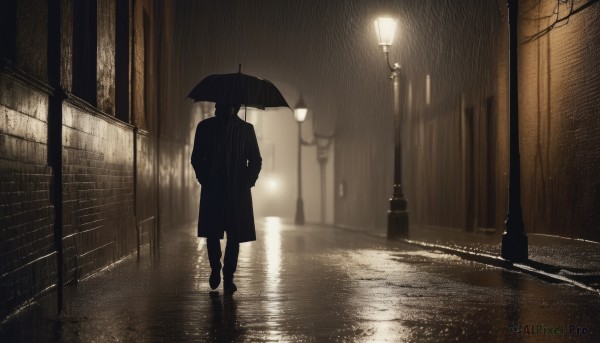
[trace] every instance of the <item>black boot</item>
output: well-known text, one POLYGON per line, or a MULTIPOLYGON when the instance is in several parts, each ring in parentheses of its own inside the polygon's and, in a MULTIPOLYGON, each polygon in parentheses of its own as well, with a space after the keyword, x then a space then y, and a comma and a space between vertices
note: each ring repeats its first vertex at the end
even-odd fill
POLYGON ((225 293, 231 294, 238 289, 233 281, 233 276, 237 268, 238 257, 239 253, 239 243, 232 241, 228 239, 225 252, 224 260, 223 273, 224 289, 225 293))
POLYGON ((211 272, 209 280, 209 284, 212 290, 215 290, 220 284, 220 269, 213 269, 211 272))
POLYGON ((211 271, 209 282, 211 289, 216 289, 220 285, 221 275, 221 270, 222 266, 220 261, 221 255, 221 250, 220 243, 218 239, 207 239, 206 245, 208 254, 211 271))
POLYGON ((230 277, 225 277, 223 278, 224 284, 224 292, 226 293, 233 294, 236 290, 237 292, 237 287, 233 281, 233 277, 232 276, 230 277))

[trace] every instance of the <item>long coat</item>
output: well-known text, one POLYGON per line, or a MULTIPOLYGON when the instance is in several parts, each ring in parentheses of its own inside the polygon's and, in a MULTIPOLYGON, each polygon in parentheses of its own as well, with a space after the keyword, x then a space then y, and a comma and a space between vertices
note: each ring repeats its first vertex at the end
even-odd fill
POLYGON ((214 117, 203 120, 197 126, 191 162, 196 174, 197 179, 201 185, 201 193, 198 224, 198 237, 202 237, 223 239, 225 230, 229 241, 246 242, 256 240, 251 190, 257 180, 261 167, 262 161, 253 125, 234 116, 226 123, 221 117, 214 117))

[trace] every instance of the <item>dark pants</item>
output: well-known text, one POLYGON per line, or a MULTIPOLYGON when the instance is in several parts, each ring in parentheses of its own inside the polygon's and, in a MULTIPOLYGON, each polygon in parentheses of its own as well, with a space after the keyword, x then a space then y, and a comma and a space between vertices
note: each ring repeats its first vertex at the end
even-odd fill
MULTIPOLYGON (((239 250, 239 242, 233 242, 228 239, 226 245, 224 260, 223 273, 224 279, 233 279, 233 274, 235 273, 237 266, 239 250)), ((221 270, 221 264, 220 260, 222 255, 221 251, 220 240, 216 239, 207 238, 207 242, 206 244, 210 266, 212 270, 221 270)))

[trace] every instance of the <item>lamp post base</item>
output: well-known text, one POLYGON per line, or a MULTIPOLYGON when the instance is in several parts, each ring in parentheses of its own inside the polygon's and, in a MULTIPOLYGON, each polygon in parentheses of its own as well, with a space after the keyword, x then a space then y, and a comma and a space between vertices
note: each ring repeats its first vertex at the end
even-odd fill
POLYGON ((305 224, 305 220, 303 206, 303 200, 298 198, 296 206, 295 223, 297 225, 303 225, 305 224))
POLYGON ((394 211, 390 210, 388 213, 388 223, 387 238, 390 239, 408 238, 409 226, 408 211, 394 211))
POLYGON ((401 186, 397 184, 394 187, 394 194, 390 200, 390 209, 388 212, 388 225, 387 238, 389 239, 408 238, 409 234, 409 220, 407 208, 407 200, 404 198, 401 186))
POLYGON ((528 260, 528 236, 524 233, 511 233, 505 232, 502 237, 501 257, 507 260, 514 262, 523 262, 528 260))

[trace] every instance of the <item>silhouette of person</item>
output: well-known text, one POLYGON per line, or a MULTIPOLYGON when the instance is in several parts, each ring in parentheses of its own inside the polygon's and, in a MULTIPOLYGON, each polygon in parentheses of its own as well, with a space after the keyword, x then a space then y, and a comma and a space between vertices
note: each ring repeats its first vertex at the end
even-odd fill
POLYGON ((209 283, 213 290, 219 286, 221 277, 221 267, 223 271, 223 287, 225 292, 234 293, 237 289, 233 279, 237 266, 239 250, 239 243, 256 240, 251 191, 260 173, 262 161, 254 128, 251 124, 240 119, 237 114, 240 108, 240 104, 216 104, 215 116, 201 121, 197 126, 191 160, 197 179, 201 186, 201 193, 198 224, 198 237, 206 237, 206 244, 211 272, 209 283), (228 235, 222 268, 220 239, 224 238, 225 231, 228 235))

